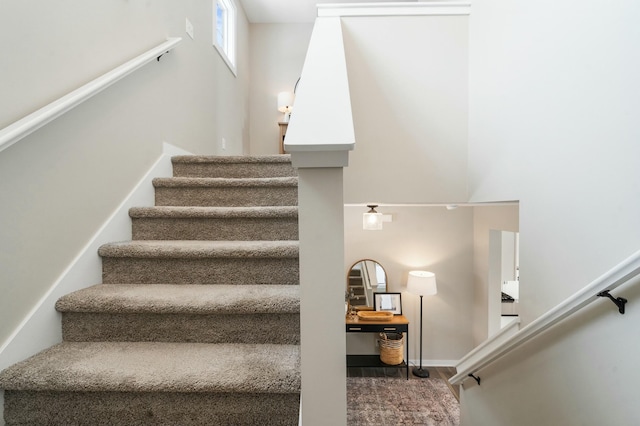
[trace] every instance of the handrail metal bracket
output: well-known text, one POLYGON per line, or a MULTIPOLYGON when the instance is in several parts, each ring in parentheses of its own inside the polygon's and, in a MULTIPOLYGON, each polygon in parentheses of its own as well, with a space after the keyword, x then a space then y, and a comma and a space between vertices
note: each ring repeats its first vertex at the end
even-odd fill
POLYGON ((481 382, 481 378, 472 374, 473 373, 469 373, 468 376, 469 377, 473 378, 477 383, 479 386, 481 382))
POLYGON ((625 304, 627 303, 627 299, 620 297, 614 298, 609 292, 609 290, 605 290, 597 294, 598 297, 608 297, 618 308, 620 314, 624 314, 625 312, 625 304))

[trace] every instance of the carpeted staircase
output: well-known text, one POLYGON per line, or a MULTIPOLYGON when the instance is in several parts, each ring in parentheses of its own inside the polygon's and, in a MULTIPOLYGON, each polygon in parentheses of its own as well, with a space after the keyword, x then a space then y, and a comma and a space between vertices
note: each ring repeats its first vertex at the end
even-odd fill
POLYGON ((299 292, 297 202, 297 178, 288 156, 244 157, 213 157, 185 156, 172 158, 175 178, 155 178, 156 207, 132 208, 133 241, 104 244, 99 250, 103 265, 103 283, 63 296, 55 305, 62 314, 63 342, 0 372, 0 388, 5 389, 5 422, 13 425, 297 425, 300 393, 299 352, 299 292))

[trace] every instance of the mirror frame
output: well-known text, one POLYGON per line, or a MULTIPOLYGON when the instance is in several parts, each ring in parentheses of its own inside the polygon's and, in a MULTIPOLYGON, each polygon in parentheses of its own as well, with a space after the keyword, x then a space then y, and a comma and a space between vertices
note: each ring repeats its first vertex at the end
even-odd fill
POLYGON ((350 293, 349 290, 350 284, 349 280, 351 276, 351 272, 358 263, 369 261, 379 265, 384 273, 385 279, 385 293, 388 288, 388 274, 386 270, 382 264, 378 261, 370 258, 364 258, 358 260, 351 265, 348 269, 346 275, 346 289, 347 301, 348 305, 352 307, 357 310, 374 310, 374 306, 373 293, 378 292, 376 289, 371 288, 371 304, 359 305, 351 305, 350 293))

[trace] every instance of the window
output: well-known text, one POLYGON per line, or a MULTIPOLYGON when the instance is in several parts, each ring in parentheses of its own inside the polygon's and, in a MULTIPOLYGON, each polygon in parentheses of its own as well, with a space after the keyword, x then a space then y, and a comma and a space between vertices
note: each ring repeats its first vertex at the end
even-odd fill
POLYGON ((233 0, 213 0, 214 6, 214 26, 213 43, 216 48, 231 70, 235 76, 236 74, 235 42, 236 36, 236 8, 233 0))

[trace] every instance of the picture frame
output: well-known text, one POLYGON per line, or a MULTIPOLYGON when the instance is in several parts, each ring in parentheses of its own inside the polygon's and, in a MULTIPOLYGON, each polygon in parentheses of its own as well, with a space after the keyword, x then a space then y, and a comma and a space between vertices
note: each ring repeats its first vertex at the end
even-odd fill
POLYGON ((390 293, 374 292, 374 311, 382 311, 391 312, 395 315, 401 315, 402 313, 401 293, 390 293))

